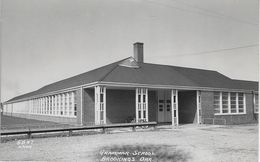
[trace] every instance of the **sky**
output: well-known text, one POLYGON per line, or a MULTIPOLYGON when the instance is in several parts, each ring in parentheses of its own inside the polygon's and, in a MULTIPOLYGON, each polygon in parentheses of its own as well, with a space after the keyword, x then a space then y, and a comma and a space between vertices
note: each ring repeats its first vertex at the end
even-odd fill
POLYGON ((1 7, 1 94, 1 101, 5 101, 15 96, 39 89, 43 86, 96 68, 128 57, 133 55, 133 42, 144 42, 144 62, 151 63, 215 70, 233 79, 258 81, 258 66, 259 62, 258 47, 259 25, 258 0, 149 0, 22 0, 2 0, 1 7))

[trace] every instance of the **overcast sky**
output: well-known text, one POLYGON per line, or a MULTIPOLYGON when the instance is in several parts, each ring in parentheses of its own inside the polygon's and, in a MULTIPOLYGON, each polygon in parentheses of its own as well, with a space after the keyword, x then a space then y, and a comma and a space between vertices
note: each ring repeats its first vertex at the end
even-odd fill
POLYGON ((2 72, 1 83, 2 101, 6 100, 21 94, 35 90, 47 84, 82 73, 133 55, 133 42, 144 42, 144 62, 216 70, 234 79, 251 80, 258 81, 258 0, 130 0, 2 0, 1 61, 1 68, 2 72))

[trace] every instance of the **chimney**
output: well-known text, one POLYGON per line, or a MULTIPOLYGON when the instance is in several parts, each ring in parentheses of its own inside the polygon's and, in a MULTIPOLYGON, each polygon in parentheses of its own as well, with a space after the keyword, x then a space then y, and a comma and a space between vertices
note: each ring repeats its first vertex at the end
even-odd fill
POLYGON ((143 43, 137 42, 135 43, 134 44, 134 59, 138 62, 144 63, 143 62, 143 43))

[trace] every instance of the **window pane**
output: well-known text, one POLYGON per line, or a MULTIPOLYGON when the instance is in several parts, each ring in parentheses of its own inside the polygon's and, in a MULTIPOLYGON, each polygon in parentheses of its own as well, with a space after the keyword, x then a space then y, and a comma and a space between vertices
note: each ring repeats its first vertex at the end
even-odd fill
POLYGON ((232 93, 231 92, 230 97, 231 107, 230 105, 231 108, 231 113, 236 113, 236 93, 232 93))
POLYGON ((103 102, 104 100, 104 95, 102 94, 100 94, 100 102, 103 102))
POLYGON ((258 95, 259 94, 255 94, 255 113, 258 113, 259 108, 259 104, 258 101, 259 103, 258 95))
POLYGON ((244 94, 242 93, 238 93, 238 102, 239 106, 238 104, 239 109, 239 113, 243 113, 244 111, 244 94))
POLYGON ((103 115, 104 117, 104 112, 102 111, 100 111, 100 120, 103 120, 104 119, 103 115))
POLYGON ((223 92, 222 95, 222 113, 228 113, 228 93, 227 92, 223 92))
POLYGON ((214 104, 214 112, 216 113, 220 113, 220 93, 218 92, 214 92, 214 102, 213 100, 214 104))

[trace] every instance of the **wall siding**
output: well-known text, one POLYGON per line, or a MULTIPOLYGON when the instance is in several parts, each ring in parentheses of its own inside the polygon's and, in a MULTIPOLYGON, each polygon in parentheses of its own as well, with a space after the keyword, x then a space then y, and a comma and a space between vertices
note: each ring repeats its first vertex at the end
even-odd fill
POLYGON ((88 88, 90 89, 85 89, 84 92, 84 104, 83 108, 84 112, 83 119, 83 124, 86 125, 94 125, 95 123, 95 104, 94 91, 93 87, 92 89, 88 88))
POLYGON ((253 123, 257 122, 257 121, 253 112, 253 95, 249 93, 246 93, 246 114, 232 115, 214 115, 213 98, 213 96, 214 92, 202 91, 201 95, 202 109, 202 118, 206 124, 213 124, 213 118, 216 125, 217 124, 227 124, 229 125, 234 124, 238 124, 253 123))
POLYGON ((77 89, 79 90, 76 90, 76 95, 75 93, 76 99, 76 101, 75 101, 77 105, 77 124, 82 124, 81 122, 82 118, 81 120, 82 117, 81 112, 82 114, 81 110, 81 106, 83 101, 81 99, 81 92, 82 94, 81 89, 77 89))

